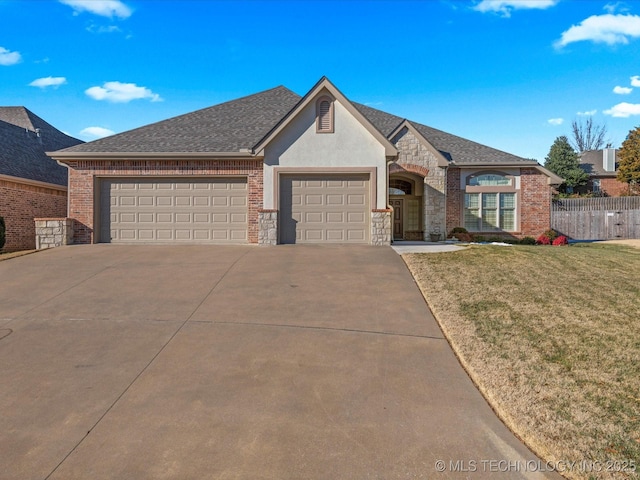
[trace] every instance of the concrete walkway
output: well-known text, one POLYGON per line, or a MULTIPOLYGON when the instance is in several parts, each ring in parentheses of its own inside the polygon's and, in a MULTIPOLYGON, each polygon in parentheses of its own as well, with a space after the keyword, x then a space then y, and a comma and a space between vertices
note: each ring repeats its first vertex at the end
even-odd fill
POLYGON ((435 253, 456 251, 464 249, 466 247, 457 244, 440 242, 397 241, 393 243, 391 247, 400 255, 408 253, 435 253))
POLYGON ((0 450, 2 479, 359 479, 474 478, 543 478, 554 475, 534 471, 537 459, 499 421, 458 364, 400 257, 391 248, 330 246, 233 247, 95 246, 62 247, 0 262, 0 450))

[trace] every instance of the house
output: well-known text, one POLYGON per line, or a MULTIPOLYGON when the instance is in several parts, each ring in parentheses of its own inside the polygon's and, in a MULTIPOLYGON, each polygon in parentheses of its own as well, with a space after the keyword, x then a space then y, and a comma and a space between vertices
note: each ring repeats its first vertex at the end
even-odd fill
POLYGON ((282 86, 88 143, 49 154, 69 167, 69 215, 74 221, 74 242, 79 243, 325 243, 389 244, 392 239, 428 239, 432 233, 443 239, 447 231, 458 225, 483 234, 516 236, 537 235, 550 226, 551 185, 563 181, 539 164, 348 100, 327 78, 323 78, 302 97, 282 86))
POLYGON ((586 192, 591 192, 607 196, 620 196, 629 192, 629 184, 617 180, 617 170, 618 166, 617 157, 617 150, 613 148, 604 148, 606 149, 588 151, 581 154, 579 160, 579 165, 585 172, 589 174, 589 179, 586 188, 586 192))
POLYGON ((34 217, 65 217, 67 212, 67 169, 48 157, 45 152, 73 146, 83 142, 61 132, 24 107, 0 107, 0 216, 4 217, 6 225, 6 243, 3 251, 11 251, 35 248, 35 238, 34 217))

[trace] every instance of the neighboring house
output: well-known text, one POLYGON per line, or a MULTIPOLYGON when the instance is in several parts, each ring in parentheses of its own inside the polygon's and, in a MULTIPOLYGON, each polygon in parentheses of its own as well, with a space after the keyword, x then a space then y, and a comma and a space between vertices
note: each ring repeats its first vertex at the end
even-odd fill
POLYGON ((3 251, 10 251, 35 248, 35 236, 34 217, 65 217, 67 213, 67 169, 48 157, 45 152, 73 146, 83 142, 61 132, 24 107, 0 107, 0 216, 5 217, 6 229, 6 243, 3 251))
POLYGON ((472 231, 490 235, 502 234, 513 236, 538 235, 550 226, 551 184, 561 183, 561 179, 531 160, 524 159, 348 100, 328 79, 322 78, 303 98, 283 86, 50 154, 69 166, 69 216, 75 220, 75 243, 299 243, 354 243, 387 244, 393 239, 428 239, 433 232, 443 238, 452 227, 463 226, 472 231))
POLYGON ((617 171, 618 167, 617 156, 617 150, 613 148, 605 148, 607 149, 588 151, 582 153, 579 160, 580 166, 585 172, 589 174, 589 179, 586 188, 586 192, 599 194, 609 196, 620 196, 629 192, 629 184, 617 180, 617 171))

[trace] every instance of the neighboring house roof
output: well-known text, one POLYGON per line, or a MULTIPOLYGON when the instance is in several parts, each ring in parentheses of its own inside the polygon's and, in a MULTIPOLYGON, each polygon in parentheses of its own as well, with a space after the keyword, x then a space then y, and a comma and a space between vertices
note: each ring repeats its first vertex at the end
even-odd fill
POLYGON ((82 141, 66 135, 24 107, 0 107, 0 175, 4 175, 53 184, 67 186, 67 169, 59 165, 44 152, 70 147, 82 143, 82 141))
POLYGON ((615 150, 616 159, 615 164, 615 171, 608 171, 604 170, 603 159, 603 149, 599 150, 595 150, 584 152, 581 155, 579 159, 580 164, 580 168, 593 177, 616 177, 618 168, 617 155, 617 150, 615 150))
MULTIPOLYGON (((59 157, 71 157, 85 153, 119 154, 128 153, 215 153, 250 152, 305 99, 283 86, 279 86, 259 93, 176 117, 64 150, 59 157)), ((412 121, 413 127, 449 161, 457 166, 474 165, 539 165, 536 161, 516 156, 412 121)), ((351 103, 382 135, 388 138, 405 119, 358 103, 351 103)), ((323 81, 324 76, 314 89, 323 81)))

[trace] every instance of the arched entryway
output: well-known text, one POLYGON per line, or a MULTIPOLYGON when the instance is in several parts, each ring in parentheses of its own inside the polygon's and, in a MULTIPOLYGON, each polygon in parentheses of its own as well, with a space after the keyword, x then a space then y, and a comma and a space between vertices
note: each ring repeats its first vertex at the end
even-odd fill
POLYGON ((394 240, 423 240, 424 236, 423 215, 423 202, 424 182, 423 177, 407 172, 393 173, 389 175, 389 204, 393 210, 392 225, 392 234, 394 240))

